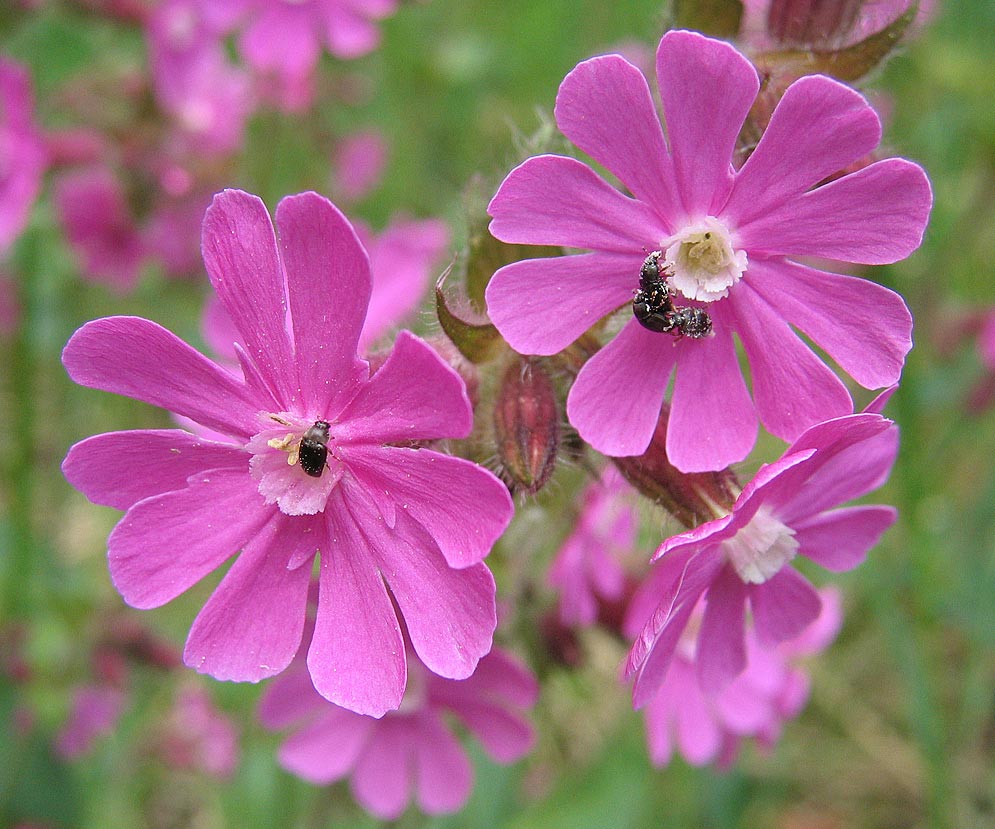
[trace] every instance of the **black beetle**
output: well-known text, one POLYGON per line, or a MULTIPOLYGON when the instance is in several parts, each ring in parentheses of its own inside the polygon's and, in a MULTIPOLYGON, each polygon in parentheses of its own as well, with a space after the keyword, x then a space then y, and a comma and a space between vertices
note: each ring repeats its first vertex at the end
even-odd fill
POLYGON ((298 452, 301 467, 306 474, 312 477, 320 477, 326 465, 327 455, 327 442, 329 438, 330 423, 319 419, 304 434, 300 441, 298 452))

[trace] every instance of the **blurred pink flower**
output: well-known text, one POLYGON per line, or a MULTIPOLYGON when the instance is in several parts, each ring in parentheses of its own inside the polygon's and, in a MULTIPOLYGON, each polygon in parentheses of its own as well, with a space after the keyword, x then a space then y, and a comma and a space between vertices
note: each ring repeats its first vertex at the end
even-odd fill
POLYGON ((705 692, 713 695, 728 685, 747 665, 745 626, 747 601, 752 612, 753 629, 758 642, 767 649, 799 635, 820 613, 821 603, 815 588, 789 564, 799 554, 834 572, 855 568, 897 516, 892 506, 864 505, 834 509, 873 490, 885 483, 897 454, 898 432, 893 423, 877 414, 864 413, 827 421, 805 431, 776 463, 763 466, 727 514, 666 540, 654 555, 658 567, 632 600, 636 618, 648 619, 632 646, 625 668, 626 678, 634 678, 633 703, 638 709, 652 700, 664 679, 681 636, 700 598, 706 602, 695 654, 698 681, 705 692))
POLYGON ((29 74, 25 68, 11 60, 0 57, 0 255, 4 254, 26 225, 32 208, 41 188, 42 179, 48 161, 45 140, 33 120, 33 101, 29 74))
POLYGON ((126 694, 120 687, 102 684, 98 685, 82 686, 76 689, 73 695, 70 713, 66 722, 56 738, 55 748, 59 755, 68 760, 76 759, 87 754, 92 750, 95 741, 113 731, 124 709, 126 701, 126 694))
POLYGON ((746 667, 730 684, 716 694, 709 694, 700 687, 694 656, 694 633, 701 621, 702 607, 700 602, 678 645, 675 655, 660 689, 644 709, 647 741, 651 760, 658 767, 668 764, 676 747, 693 766, 716 762, 726 766, 734 759, 743 738, 756 737, 764 747, 772 747, 779 737, 784 723, 800 713, 808 697, 809 687, 807 674, 798 663, 804 658, 824 650, 834 639, 842 622, 841 600, 837 590, 820 590, 821 608, 819 616, 797 636, 772 647, 762 645, 751 628, 746 634, 746 667))
POLYGON ((184 652, 185 663, 219 679, 256 681, 277 674, 289 664, 301 641, 312 562, 320 556, 318 611, 307 662, 315 687, 329 700, 357 712, 378 715, 400 705, 407 677, 399 612, 420 660, 442 677, 466 678, 489 648, 496 623, 494 579, 482 561, 510 520, 514 508, 506 488, 490 473, 469 461, 416 446, 469 434, 473 415, 462 380, 427 344, 405 331, 376 373, 356 353, 371 293, 370 263, 349 222, 331 203, 312 192, 286 197, 276 210, 279 244, 265 206, 256 196, 230 190, 217 195, 204 220, 203 248, 207 274, 240 335, 236 350, 243 377, 220 367, 156 324, 138 317, 118 317, 92 321, 73 334, 62 357, 74 381, 162 406, 226 437, 214 442, 177 429, 100 434, 72 446, 62 467, 67 479, 93 501, 128 511, 107 541, 111 577, 128 604, 140 608, 160 607, 242 550, 194 622, 184 652))
POLYGON ((597 621, 599 600, 615 601, 623 597, 626 576, 619 560, 633 549, 636 539, 638 519, 633 491, 613 466, 607 466, 599 479, 586 488, 574 529, 565 541, 551 564, 548 576, 549 583, 560 590, 559 615, 563 625, 590 625, 597 621))
POLYGON ((977 342, 978 351, 982 361, 990 370, 995 371, 995 308, 984 317, 977 342))
POLYGON ((160 106, 176 120, 179 130, 176 139, 179 152, 219 154, 234 151, 242 145, 245 124, 255 105, 249 78, 227 60, 222 40, 223 30, 232 23, 232 14, 224 3, 204 3, 197 0, 166 0, 153 9, 146 22, 154 91, 160 106))
POLYGON ((126 293, 134 288, 147 252, 140 231, 131 214, 122 187, 112 172, 103 166, 66 173, 57 179, 54 189, 55 207, 69 243, 79 258, 84 278, 107 285, 120 293, 126 293))
POLYGON ((796 257, 820 257, 866 264, 892 263, 910 254, 920 243, 933 198, 923 169, 905 159, 889 158, 823 185, 816 185, 876 148, 881 136, 879 118, 857 92, 825 76, 808 76, 793 83, 779 103, 763 139, 739 171, 730 165, 736 140, 760 86, 755 68, 729 44, 678 30, 663 36, 657 54, 657 73, 666 121, 666 139, 646 79, 618 54, 597 57, 579 64, 560 85, 555 112, 561 132, 618 178, 633 197, 622 194, 577 159, 551 155, 530 158, 508 175, 490 204, 491 232, 502 241, 590 249, 593 253, 519 261, 497 270, 486 291, 490 317, 511 346, 521 353, 548 355, 562 350, 604 316, 632 302, 646 254, 659 250, 677 303, 703 309, 711 318, 714 336, 677 338, 645 328, 635 317, 581 368, 567 400, 567 414, 582 437, 599 451, 615 456, 640 455, 650 443, 672 373, 674 378, 666 448, 673 465, 686 472, 718 469, 745 458, 755 442, 758 418, 774 434, 790 441, 814 423, 853 411, 848 389, 793 329, 804 332, 862 386, 875 389, 896 382, 911 344, 911 317, 900 295, 866 280, 820 271, 795 261, 796 257), (750 362, 753 400, 742 375, 733 335, 737 335, 750 362))
POLYGON ((410 320, 429 293, 429 288, 437 274, 433 268, 446 252, 450 239, 448 227, 440 220, 396 217, 381 233, 375 234, 363 225, 357 226, 357 231, 369 254, 373 279, 373 288, 368 314, 360 339, 360 351, 366 351, 392 329, 410 320))
POLYGON ((170 197, 168 193, 162 193, 147 219, 142 231, 145 246, 149 256, 158 260, 169 277, 191 276, 202 272, 202 262, 200 254, 200 230, 204 214, 212 199, 212 194, 198 190, 176 197, 170 197))
POLYGON ((279 749, 279 760, 285 768, 313 784, 326 784, 348 777, 355 799, 372 814, 384 820, 398 819, 413 795, 421 810, 431 815, 459 811, 470 797, 474 769, 447 722, 448 713, 478 739, 490 757, 501 764, 512 763, 528 753, 534 741, 534 730, 522 714, 537 702, 538 684, 528 668, 497 647, 480 661, 472 676, 462 680, 443 679, 428 672, 413 655, 409 660, 409 685, 399 709, 378 720, 332 705, 315 693, 303 664, 293 666, 271 684, 262 700, 259 714, 264 726, 272 730, 289 728, 293 732, 279 749))
MULTIPOLYGON (((293 110, 309 103, 312 75, 324 47, 337 58, 350 59, 369 53, 379 45, 380 34, 375 22, 394 13, 398 0, 265 0, 228 0, 222 5, 239 17, 236 26, 242 30, 237 44, 242 57, 260 75, 277 79, 285 104, 293 110)), ((198 0, 206 8, 218 0, 198 0)))
POLYGON ((206 689, 193 685, 184 685, 178 689, 173 707, 165 724, 161 738, 161 749, 165 759, 172 767, 195 771, 218 778, 229 778, 237 767, 239 756, 238 733, 230 718, 215 707, 211 696, 206 689))
POLYGON ((349 202, 359 201, 380 184, 387 161, 388 145, 382 133, 376 130, 368 130, 346 137, 336 148, 333 160, 333 185, 340 198, 349 202))

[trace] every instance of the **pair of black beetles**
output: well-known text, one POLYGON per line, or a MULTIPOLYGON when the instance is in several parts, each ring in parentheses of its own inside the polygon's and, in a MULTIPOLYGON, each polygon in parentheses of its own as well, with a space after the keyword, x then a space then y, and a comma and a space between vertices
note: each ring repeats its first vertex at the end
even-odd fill
POLYGON ((671 334, 680 339, 685 336, 696 339, 708 336, 712 331, 712 321, 703 309, 693 306, 675 307, 672 300, 672 293, 665 281, 668 274, 665 265, 661 267, 660 259, 663 251, 653 251, 646 258, 641 266, 639 279, 640 287, 634 297, 632 305, 635 318, 650 331, 671 334))
MULTIPOLYGON (((640 269, 640 287, 633 299, 633 313, 637 320, 646 328, 654 332, 669 333, 678 338, 686 336, 697 339, 709 335, 712 330, 712 323, 708 315, 703 309, 695 307, 674 307, 672 299, 672 294, 665 281, 667 275, 666 268, 660 266, 661 251, 654 251, 647 256, 640 269)), ((319 419, 306 431, 299 442, 298 453, 301 469, 310 477, 320 477, 327 464, 327 444, 329 439, 330 423, 319 419)))

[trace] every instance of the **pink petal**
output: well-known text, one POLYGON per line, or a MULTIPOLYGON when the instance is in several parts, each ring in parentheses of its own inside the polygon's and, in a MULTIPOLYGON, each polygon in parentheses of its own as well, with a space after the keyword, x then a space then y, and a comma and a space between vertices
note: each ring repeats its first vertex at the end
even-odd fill
POLYGON ((257 712, 261 724, 266 728, 272 730, 280 730, 305 723, 310 724, 323 713, 346 710, 330 705, 321 697, 315 691, 304 660, 300 659, 294 662, 281 674, 266 685, 257 712))
POLYGON ((633 689, 633 706, 638 709, 650 701, 657 692, 665 677, 679 639, 700 596, 710 585, 722 566, 722 557, 713 546, 700 552, 690 549, 668 555, 658 566, 664 568, 667 576, 654 584, 662 588, 656 610, 632 645, 624 667, 625 678, 636 676, 633 689))
POLYGON ((409 718, 390 718, 379 724, 361 755, 351 779, 352 790, 358 802, 375 816, 383 820, 394 820, 401 816, 409 799, 413 785, 413 763, 418 737, 409 718))
MULTIPOLYGON (((660 690, 670 668, 678 644, 692 613, 694 602, 688 602, 673 613, 663 625, 653 624, 654 632, 651 637, 646 636, 651 630, 649 626, 640 637, 641 641, 651 639, 646 658, 638 667, 631 670, 634 675, 632 703, 635 710, 639 710, 650 702, 660 690)), ((626 667, 627 674, 632 663, 631 651, 626 667)))
POLYGON ((360 351, 367 354, 369 345, 381 337, 390 329, 413 317, 419 305, 427 295, 433 266, 445 251, 449 241, 449 230, 443 222, 434 220, 403 220, 392 223, 368 248, 373 278, 371 299, 360 341, 360 351))
POLYGON ((680 212, 680 202, 676 192, 673 169, 654 102, 646 80, 638 69, 618 55, 606 55, 579 63, 564 79, 557 94, 555 116, 559 128, 574 144, 615 175, 639 201, 651 207, 671 231, 680 212))
POLYGON ((503 267, 496 272, 488 284, 486 295, 489 316, 511 347, 522 354, 552 355, 565 348, 607 314, 632 300, 638 285, 638 274, 643 256, 619 256, 596 253, 592 254, 522 260, 503 267))
POLYGON ((801 330, 823 349, 855 380, 866 388, 880 388, 898 382, 906 357, 912 346, 912 317, 902 297, 893 291, 865 279, 820 271, 788 261, 754 259, 751 263, 749 283, 780 316, 801 330))
POLYGON ((355 2, 350 5, 343 3, 329 3, 324 6, 325 20, 324 30, 329 52, 341 59, 352 59, 366 54, 375 49, 380 43, 380 31, 367 17, 381 17, 393 10, 393 6, 386 3, 359 3, 355 2))
POLYGON ((920 245, 932 203, 931 187, 925 173, 918 165, 903 159, 892 158, 877 162, 793 199, 738 228, 741 244, 753 254, 802 255, 865 264, 887 264, 905 258, 920 245))
POLYGON ((431 696, 443 705, 458 711, 464 701, 476 702, 487 700, 491 704, 499 704, 520 707, 531 707, 536 703, 539 693, 537 680, 530 670, 515 657, 500 648, 494 648, 479 664, 473 675, 465 681, 432 680, 431 696))
POLYGON ((584 440, 599 452, 614 456, 638 455, 646 450, 658 422, 668 379, 677 355, 672 337, 648 330, 632 318, 615 338, 592 357, 581 369, 568 395, 567 406, 568 418, 584 440))
POLYGON ((836 572, 850 570, 862 563, 868 550, 875 546, 883 534, 897 519, 897 512, 893 507, 872 505, 846 508, 822 513, 793 526, 800 547, 799 552, 829 570, 836 572))
POLYGON ((822 602, 822 606, 819 618, 798 636, 780 646, 779 651, 789 656, 809 656, 825 650, 836 638, 842 626, 843 620, 842 592, 834 587, 827 587, 819 591, 822 602))
POLYGON ((176 597, 213 570, 256 536, 274 513, 258 494, 254 483, 245 470, 217 469, 202 472, 191 478, 186 488, 149 498, 132 505, 108 538, 108 559, 112 581, 127 603, 139 609, 158 607, 176 597))
POLYGON ((357 348, 371 294, 371 277, 368 257, 348 220, 326 199, 312 192, 285 197, 278 206, 276 213, 282 255, 286 270, 297 360, 306 408, 318 414, 332 415, 354 392, 357 379, 366 376, 365 364, 357 358, 357 348))
POLYGON ((62 465, 63 474, 74 487, 84 493, 92 502, 125 510, 144 498, 184 488, 189 477, 209 469, 222 468, 247 470, 249 456, 239 446, 203 440, 182 430, 139 430, 100 434, 84 440, 71 447, 62 465))
POLYGON ((321 555, 319 602, 314 636, 308 654, 308 666, 316 690, 329 701, 358 713, 378 717, 400 705, 406 681, 406 667, 401 630, 391 601, 377 567, 368 550, 368 544, 342 500, 341 491, 337 488, 330 498, 324 514, 329 518, 330 548, 321 555))
POLYGON ((775 208, 789 197, 796 196, 869 153, 877 146, 881 136, 881 125, 876 113, 858 92, 824 75, 800 78, 790 86, 777 106, 759 144, 738 173, 730 199, 722 211, 723 217, 728 216, 733 226, 745 224, 765 211, 775 208))
POLYGON ((720 323, 715 331, 715 336, 701 340, 682 342, 677 353, 677 367, 668 426, 666 447, 669 461, 680 470, 687 473, 721 469, 746 457, 756 441, 757 417, 744 380, 728 325, 721 324, 722 316, 714 316, 720 323))
POLYGON ((495 583, 490 572, 483 563, 456 570, 450 568, 439 550, 421 528, 401 512, 394 533, 373 538, 371 529, 364 527, 371 544, 376 548, 382 571, 404 618, 412 645, 428 669, 445 678, 462 679, 471 675, 479 660, 491 649, 493 632, 496 626, 495 583))
POLYGON ((892 422, 878 416, 867 414, 832 420, 808 430, 788 450, 791 454, 815 447, 818 451, 810 466, 806 480, 797 484, 778 510, 780 518, 791 526, 805 518, 866 494, 882 485, 887 479, 896 457, 898 448, 898 429, 892 422))
POLYGON ((467 728, 481 743, 484 749, 491 758, 500 763, 513 763, 530 751, 535 742, 535 732, 531 725, 521 717, 501 707, 483 702, 463 702, 456 710, 457 715, 467 728))
POLYGON ((70 377, 81 385, 131 397, 191 418, 198 423, 220 432, 246 438, 258 431, 256 414, 260 407, 245 385, 156 323, 138 317, 109 317, 87 323, 74 333, 63 351, 62 360, 70 377))
POLYGON ((676 710, 676 720, 677 740, 682 754, 690 764, 700 766, 713 761, 718 754, 722 744, 722 732, 700 689, 689 683, 690 686, 680 700, 676 710))
POLYGON ((506 486, 487 470, 469 461, 428 450, 397 447, 371 447, 363 452, 351 451, 349 457, 350 464, 368 492, 383 492, 395 511, 398 507, 421 525, 438 545, 450 567, 463 568, 480 562, 489 552, 512 518, 514 507, 506 486))
POLYGON ((748 590, 730 565, 726 565, 705 594, 705 611, 697 642, 696 652, 697 672, 702 690, 707 694, 717 694, 746 668, 745 627, 745 603, 748 590))
POLYGON ((379 723, 375 719, 324 703, 325 710, 319 720, 304 727, 284 741, 278 752, 278 760, 283 767, 305 780, 316 785, 325 785, 345 777, 355 766, 359 756, 379 723))
POLYGON ((339 414, 335 428, 336 439, 346 442, 370 444, 466 437, 472 429, 472 409, 462 378, 431 347, 410 332, 401 331, 386 361, 339 414))
POLYGON ((678 663, 674 663, 668 682, 649 703, 644 710, 647 743, 650 760, 653 765, 659 768, 669 764, 673 754, 672 722, 675 711, 674 698, 683 688, 675 689, 674 677, 677 672, 678 663))
POLYGON ((327 543, 320 537, 320 521, 288 516, 276 512, 266 528, 251 539, 194 621, 184 649, 184 664, 217 679, 255 682, 281 672, 289 665, 301 643, 311 572, 309 567, 288 568, 288 562, 303 550, 313 551, 327 543))
POLYGON ((219 360, 235 362, 237 358, 234 348, 234 344, 240 341, 241 337, 230 316, 216 294, 207 298, 204 308, 201 330, 205 342, 219 360))
POLYGON ((786 566, 770 579, 761 585, 751 586, 749 593, 754 622, 754 629, 758 640, 763 646, 772 647, 799 634, 818 618, 821 608, 821 599, 818 593, 806 579, 790 566, 786 566))
POLYGON ((672 31, 665 35, 659 45, 656 61, 657 73, 678 188, 687 215, 714 214, 725 200, 732 181, 731 161, 736 139, 759 89, 757 73, 751 64, 729 44, 686 31, 672 31))
POLYGON ((320 52, 320 44, 311 19, 313 13, 307 8, 281 3, 263 7, 257 19, 247 27, 239 41, 239 49, 249 65, 260 72, 270 70, 291 75, 302 75, 313 69, 317 62, 320 52))
POLYGON ((838 378, 747 283, 741 286, 733 300, 737 320, 736 327, 750 363, 756 407, 764 426, 772 433, 786 440, 792 440, 809 426, 827 419, 853 413, 853 404, 847 389, 838 378))
POLYGON ((417 801, 421 809, 428 814, 443 814, 458 811, 468 800, 472 788, 473 770, 466 754, 458 741, 446 728, 437 714, 427 711, 417 718, 418 736, 414 746, 414 753, 417 801))
POLYGON ((226 190, 216 195, 205 215, 202 236, 202 250, 209 277, 218 297, 240 335, 239 340, 278 400, 287 403, 292 400, 298 385, 297 369, 287 329, 287 306, 283 270, 279 259, 273 226, 268 212, 260 197, 238 190, 226 190))
POLYGON ((530 158, 511 171, 488 206, 488 212, 493 218, 490 224, 491 235, 505 242, 552 245, 631 254, 638 258, 634 268, 634 283, 638 284, 639 265, 647 253, 638 254, 645 248, 656 249, 661 239, 669 235, 659 219, 649 207, 624 195, 607 183, 587 165, 574 159, 555 155, 543 155, 530 158))

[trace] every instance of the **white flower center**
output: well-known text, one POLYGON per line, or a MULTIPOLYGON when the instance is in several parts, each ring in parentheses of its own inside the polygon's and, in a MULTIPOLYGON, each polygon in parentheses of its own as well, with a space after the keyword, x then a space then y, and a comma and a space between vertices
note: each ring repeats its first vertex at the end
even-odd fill
POLYGON ((331 493, 344 471, 344 465, 335 454, 335 437, 329 434, 323 451, 312 440, 307 445, 307 439, 317 421, 284 412, 259 414, 261 431, 252 437, 246 447, 251 454, 250 473, 258 483, 258 490, 268 504, 277 504, 282 512, 289 515, 312 515, 322 511, 331 493), (304 461, 301 458, 301 440, 306 441, 304 461))
POLYGON ((721 222, 711 216, 689 225, 665 242, 665 262, 672 274, 669 280, 669 285, 689 299, 709 302, 724 298, 728 295, 728 289, 738 281, 747 268, 747 253, 743 250, 735 250, 730 232, 721 222))
POLYGON ((734 537, 723 542, 721 546, 737 573, 744 582, 752 584, 762 584, 779 572, 781 568, 795 557, 799 544, 792 529, 773 516, 771 508, 762 505, 749 523, 737 532, 734 537))

